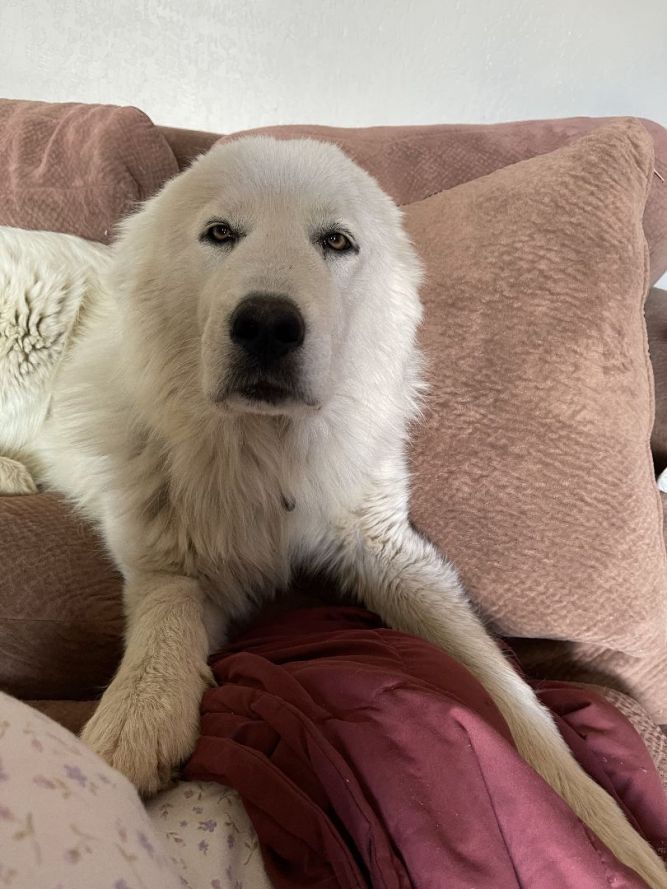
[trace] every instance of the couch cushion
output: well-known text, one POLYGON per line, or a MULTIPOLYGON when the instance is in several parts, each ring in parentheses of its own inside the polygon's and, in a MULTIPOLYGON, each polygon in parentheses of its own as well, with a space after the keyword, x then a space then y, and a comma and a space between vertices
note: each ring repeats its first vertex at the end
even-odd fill
MULTIPOLYGON (((413 519, 459 568, 466 587, 498 631, 506 635, 560 639, 620 652, 624 657, 661 659, 666 654, 667 576, 660 501, 654 481, 649 446, 652 422, 652 387, 642 308, 647 286, 646 246, 640 221, 653 169, 652 140, 638 121, 611 124, 554 153, 529 160, 406 207, 407 228, 426 261, 427 280, 422 292, 427 315, 421 335, 430 365, 431 392, 414 451, 413 519)), ((662 681, 649 690, 638 688, 643 702, 659 721, 667 720, 667 684, 662 681)))
POLYGON ((0 689, 21 698, 95 698, 110 680, 122 650, 122 627, 121 580, 106 557, 101 542, 80 518, 74 515, 58 497, 51 493, 17 497, 0 497, 0 549, 2 565, 0 583, 0 689))
POLYGON ((141 201, 153 194, 167 179, 178 172, 178 165, 166 139, 141 111, 129 107, 0 100, 0 225, 65 232, 106 243, 111 240, 115 224, 141 201))
MULTIPOLYGON (((521 160, 550 152, 613 120, 609 118, 575 118, 511 122, 488 125, 446 125, 357 128, 339 128, 309 125, 264 127, 222 137, 221 141, 254 134, 265 134, 280 138, 299 138, 308 137, 334 142, 372 174, 397 203, 406 204, 485 175, 521 160)), ((657 281, 667 268, 667 130, 652 121, 643 120, 652 137, 655 149, 655 174, 651 176, 649 194, 644 213, 644 226, 649 247, 651 283, 657 281)))
POLYGON ((187 168, 196 157, 207 152, 212 145, 220 138, 219 134, 169 127, 159 126, 159 131, 165 138, 173 152, 180 170, 187 168))
MULTIPOLYGON (((527 674, 535 679, 546 677, 567 681, 577 681, 596 684, 609 690, 609 699, 616 703, 620 694, 637 700, 652 701, 663 700, 665 693, 665 678, 667 674, 667 648, 659 645, 642 655, 633 655, 609 648, 565 640, 535 639, 509 639, 510 643, 527 674)), ((667 544, 667 494, 660 493, 663 511, 663 534, 667 544)), ((667 788, 667 738, 664 746, 662 771, 663 779, 667 788)), ((644 737, 654 754, 656 749, 654 739, 644 737)), ((619 509, 623 512, 624 506, 619 503, 619 509)), ((661 721, 666 722, 664 715, 660 715, 661 721)))

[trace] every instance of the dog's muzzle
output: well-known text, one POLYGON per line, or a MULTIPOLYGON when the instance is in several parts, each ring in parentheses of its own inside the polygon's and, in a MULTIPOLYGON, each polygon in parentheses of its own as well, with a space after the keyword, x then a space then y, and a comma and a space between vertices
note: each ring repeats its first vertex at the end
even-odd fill
POLYGON ((306 328, 303 316, 293 301, 284 295, 255 293, 245 297, 237 306, 229 319, 229 336, 236 349, 236 354, 233 360, 233 377, 232 392, 250 400, 276 404, 287 399, 298 398, 299 352, 305 340, 306 328))

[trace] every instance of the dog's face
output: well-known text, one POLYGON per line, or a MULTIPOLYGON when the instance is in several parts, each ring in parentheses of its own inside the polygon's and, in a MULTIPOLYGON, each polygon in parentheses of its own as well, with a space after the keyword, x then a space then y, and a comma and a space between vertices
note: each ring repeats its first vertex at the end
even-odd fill
POLYGON ((214 410, 291 415, 317 411, 343 388, 352 366, 360 364, 377 377, 377 361, 392 361, 411 342, 420 311, 416 293, 418 263, 400 225, 400 213, 372 179, 333 146, 312 141, 278 141, 266 138, 245 138, 213 149, 172 182, 127 224, 116 261, 132 292, 131 321, 149 349, 156 338, 178 368, 180 381, 198 390, 214 410))

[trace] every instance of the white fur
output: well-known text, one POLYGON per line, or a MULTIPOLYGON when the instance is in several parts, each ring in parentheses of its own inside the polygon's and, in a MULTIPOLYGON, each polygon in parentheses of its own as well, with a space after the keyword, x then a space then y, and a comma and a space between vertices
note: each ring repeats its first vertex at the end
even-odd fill
POLYGON ((36 490, 32 475, 44 473, 35 449, 35 439, 47 416, 58 369, 80 328, 80 324, 95 296, 101 292, 100 274, 106 266, 108 251, 102 247, 71 236, 44 232, 30 232, 0 227, 0 493, 10 494, 27 493, 36 490))
POLYGON ((2 317, 15 343, 29 342, 13 323, 15 305, 25 304, 31 274, 43 280, 45 297, 62 290, 56 266, 41 257, 42 237, 55 245, 62 268, 81 272, 62 306, 62 332, 41 371, 17 345, 0 353, 0 441, 5 455, 40 472, 40 479, 67 492, 100 527, 126 580, 127 642, 124 660, 83 736, 91 746, 128 775, 145 794, 156 791, 196 742, 200 694, 211 677, 205 662, 211 646, 221 643, 227 623, 286 586, 295 567, 324 568, 338 575, 341 585, 394 627, 425 637, 453 654, 481 680, 506 718, 520 753, 617 855, 655 887, 667 885, 664 867, 611 800, 575 763, 547 712, 501 654, 470 607, 452 566, 409 527, 406 444, 420 389, 420 361, 414 339, 420 316, 418 259, 401 226, 400 213, 373 180, 331 145, 252 138, 217 147, 170 183, 123 226, 107 279, 105 250, 62 236, 0 231, 0 266, 5 274, 2 317), (256 292, 287 294, 299 306, 307 325, 297 396, 279 406, 256 403, 227 390, 233 351, 228 332, 230 314, 245 295, 256 292), (328 226, 345 227, 359 244, 359 253, 329 254, 317 244, 317 233, 328 226), (226 219, 245 234, 231 249, 200 241, 200 235, 211 218, 226 219), (18 407, 39 407, 20 423, 18 407))

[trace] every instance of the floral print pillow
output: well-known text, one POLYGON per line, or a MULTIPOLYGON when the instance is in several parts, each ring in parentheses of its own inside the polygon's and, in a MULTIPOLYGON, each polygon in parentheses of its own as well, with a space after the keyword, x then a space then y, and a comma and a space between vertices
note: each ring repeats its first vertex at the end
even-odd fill
POLYGON ((68 731, 34 709, 0 692, 0 889, 198 889, 269 889, 255 834, 237 795, 218 784, 181 783, 152 799, 148 814, 131 783, 110 767, 68 731))
POLYGON ((170 858, 188 889, 272 889, 263 865, 257 836, 239 797, 233 790, 212 782, 182 782, 160 794, 148 803, 148 812, 156 832, 165 839, 170 858))

